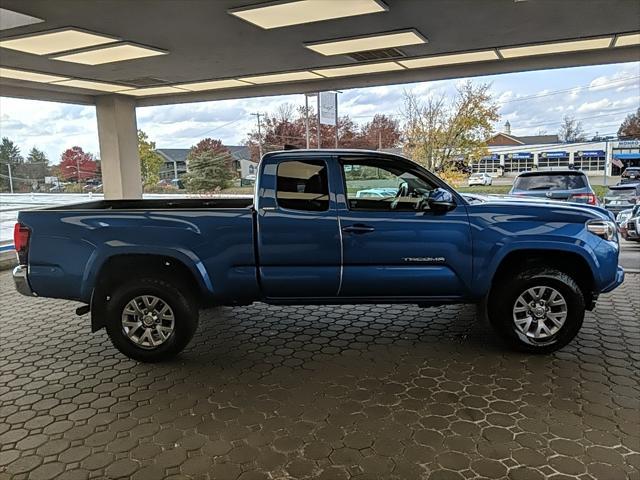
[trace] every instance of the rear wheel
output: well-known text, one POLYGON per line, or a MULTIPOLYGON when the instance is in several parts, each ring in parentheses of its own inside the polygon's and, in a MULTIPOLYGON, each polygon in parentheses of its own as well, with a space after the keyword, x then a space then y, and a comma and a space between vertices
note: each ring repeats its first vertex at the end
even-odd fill
POLYGON ((577 334, 583 323, 585 308, 585 301, 581 290, 573 278, 565 273, 551 268, 531 268, 516 274, 501 277, 491 291, 488 303, 489 318, 493 326, 511 345, 520 350, 535 353, 547 353, 555 351, 567 345, 577 334))
POLYGON ((130 281, 118 287, 113 293, 107 303, 106 316, 106 328, 113 345, 123 354, 133 359, 145 362, 155 362, 165 360, 175 355, 184 349, 191 339, 198 325, 198 307, 187 292, 169 280, 148 277, 130 281))

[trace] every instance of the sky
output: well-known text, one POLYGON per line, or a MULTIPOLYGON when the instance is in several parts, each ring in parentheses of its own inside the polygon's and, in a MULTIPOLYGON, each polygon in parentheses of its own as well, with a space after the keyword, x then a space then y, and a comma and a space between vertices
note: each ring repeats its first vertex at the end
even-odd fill
MULTIPOLYGON (((474 83, 490 83, 492 94, 499 104, 500 121, 495 124, 496 131, 502 131, 504 122, 509 119, 513 135, 556 134, 565 115, 570 115, 580 121, 588 135, 614 135, 623 119, 640 106, 640 62, 505 74, 471 78, 474 83)), ((302 94, 151 107, 137 108, 138 128, 144 130, 159 148, 189 148, 204 137, 220 138, 226 145, 241 145, 256 124, 254 112, 274 112, 282 103, 305 104, 302 94)), ((0 97, 0 135, 16 142, 24 156, 34 146, 44 151, 52 163, 58 163, 64 149, 77 145, 99 157, 96 117, 94 107, 0 97)), ((339 113, 349 115, 358 123, 365 123, 378 113, 399 116, 404 91, 412 91, 423 97, 444 95, 453 97, 458 84, 467 79, 457 79, 345 90, 339 97, 339 113)))

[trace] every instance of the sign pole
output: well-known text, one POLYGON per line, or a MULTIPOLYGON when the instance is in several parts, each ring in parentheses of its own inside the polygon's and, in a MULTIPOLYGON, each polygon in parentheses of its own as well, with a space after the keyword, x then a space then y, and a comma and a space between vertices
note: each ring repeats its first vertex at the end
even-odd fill
POLYGON ((338 149, 339 141, 339 135, 338 114, 338 92, 335 92, 335 144, 335 148, 338 149))
POLYGON ((317 148, 320 149, 321 147, 321 133, 320 112, 320 92, 318 92, 317 95, 317 148))

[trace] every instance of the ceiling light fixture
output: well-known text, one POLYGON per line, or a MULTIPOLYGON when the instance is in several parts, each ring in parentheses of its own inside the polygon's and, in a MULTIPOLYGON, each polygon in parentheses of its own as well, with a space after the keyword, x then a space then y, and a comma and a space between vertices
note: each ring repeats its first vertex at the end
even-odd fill
POLYGON ((513 58, 529 56, 552 54, 581 51, 608 48, 611 43, 612 37, 601 37, 588 39, 557 42, 505 48, 500 48, 499 51, 503 58, 513 58))
POLYGON ((401 60, 398 62, 407 68, 423 68, 448 65, 469 63, 485 61, 498 60, 499 58, 494 50, 484 50, 482 51, 470 52, 446 55, 441 55, 426 57, 405 60, 401 60))
POLYGON ((640 45, 640 33, 632 33, 630 34, 618 35, 615 41, 614 47, 618 47, 640 45))
POLYGON ((178 85, 178 87, 186 90, 193 91, 199 91, 221 89, 239 87, 244 86, 248 86, 251 84, 239 80, 231 79, 227 79, 223 80, 215 80, 198 82, 183 84, 178 85))
POLYGON ((141 96, 149 96, 167 94, 183 93, 187 93, 188 91, 176 87, 170 86, 163 86, 159 87, 154 87, 135 89, 122 91, 121 93, 126 95, 141 96))
POLYGON ((18 36, 0 40, 0 47, 38 55, 46 55, 76 49, 86 48, 118 41, 119 39, 114 37, 70 27, 66 28, 36 33, 18 36))
POLYGON ((255 76, 245 77, 239 78, 239 80, 245 82, 253 84, 263 84, 278 83, 296 81, 312 80, 321 78, 320 76, 310 71, 299 71, 297 72, 279 73, 255 76))
POLYGON ((326 56, 373 50, 428 43, 427 41, 420 33, 415 30, 409 30, 407 31, 383 33, 372 35, 319 42, 304 43, 306 47, 316 52, 326 56))
POLYGON ((56 85, 60 85, 84 89, 101 91, 108 92, 120 92, 126 90, 131 90, 131 87, 122 85, 103 82, 85 80, 77 79, 72 79, 59 82, 55 82, 56 85))
POLYGON ((67 80, 69 79, 66 77, 29 71, 13 69, 12 68, 0 67, 0 78, 4 78, 28 81, 42 83, 49 83, 67 80))
POLYGON ((168 54, 167 51, 151 47, 141 45, 129 42, 120 42, 114 44, 71 52, 53 56, 51 58, 62 61, 91 65, 97 65, 138 59, 148 57, 168 54))
POLYGON ((391 71, 403 70, 402 66, 395 62, 384 62, 379 63, 356 65, 318 69, 314 69, 313 72, 324 77, 337 77, 358 75, 391 71))
POLYGON ((336 0, 332 1, 322 0, 299 0, 286 2, 279 1, 267 3, 261 5, 245 8, 231 9, 228 13, 264 29, 269 29, 321 21, 367 14, 384 12, 388 10, 387 6, 379 0, 336 0))

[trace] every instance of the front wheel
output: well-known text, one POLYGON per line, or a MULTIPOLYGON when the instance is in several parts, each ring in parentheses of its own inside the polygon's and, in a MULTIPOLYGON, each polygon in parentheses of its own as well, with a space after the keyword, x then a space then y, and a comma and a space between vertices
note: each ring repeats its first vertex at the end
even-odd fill
POLYGON ((488 300, 488 309, 489 319, 496 331, 517 349, 533 353, 550 353, 567 345, 577 334, 582 325, 585 311, 585 301, 581 290, 573 278, 566 273, 550 268, 532 268, 510 276, 502 276, 493 287, 488 300))
POLYGON ((129 281, 116 288, 107 304, 106 315, 106 330, 114 346, 122 353, 130 358, 145 362, 158 362, 172 357, 184 349, 191 339, 197 328, 198 322, 198 308, 192 298, 178 285, 168 280, 149 277, 129 281))

